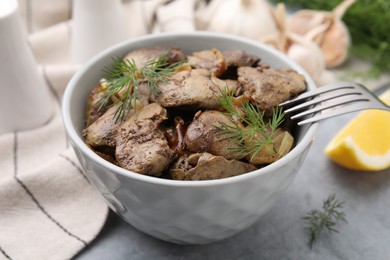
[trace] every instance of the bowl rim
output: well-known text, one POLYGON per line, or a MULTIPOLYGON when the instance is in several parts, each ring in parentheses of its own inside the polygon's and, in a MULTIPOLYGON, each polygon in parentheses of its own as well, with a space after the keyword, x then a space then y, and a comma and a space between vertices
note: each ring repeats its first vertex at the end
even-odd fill
POLYGON ((299 143, 288 153, 283 157, 277 161, 257 170, 236 176, 221 179, 209 180, 201 180, 189 181, 166 179, 145 175, 130 171, 113 164, 102 158, 90 149, 80 137, 75 127, 72 123, 70 111, 70 106, 72 93, 83 74, 87 72, 92 65, 109 54, 117 49, 120 49, 138 42, 161 38, 189 37, 220 38, 230 40, 243 42, 247 44, 256 46, 284 60, 291 67, 298 70, 300 74, 304 75, 308 85, 316 89, 316 85, 312 79, 302 67, 290 59, 283 53, 269 46, 251 39, 225 33, 202 31, 196 31, 192 32, 168 32, 151 34, 134 38, 118 43, 100 52, 90 59, 75 73, 66 86, 62 100, 61 111, 65 130, 68 136, 73 142, 82 152, 89 159, 109 170, 119 175, 139 181, 166 186, 201 187, 219 185, 226 185, 238 182, 246 181, 260 175, 271 174, 290 160, 302 153, 305 149, 313 141, 318 128, 318 123, 311 124, 299 143))

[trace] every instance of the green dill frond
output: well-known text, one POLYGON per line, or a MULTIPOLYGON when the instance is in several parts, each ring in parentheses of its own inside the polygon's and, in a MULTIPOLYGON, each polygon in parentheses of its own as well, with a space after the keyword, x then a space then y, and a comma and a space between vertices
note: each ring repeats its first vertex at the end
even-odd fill
POLYGON ((122 122, 125 118, 127 113, 131 108, 135 109, 138 96, 138 88, 141 83, 147 83, 153 94, 158 94, 160 91, 158 84, 167 80, 170 75, 179 69, 183 64, 183 62, 177 62, 173 64, 169 64, 168 61, 167 53, 164 53, 156 59, 148 60, 144 66, 138 69, 134 60, 117 58, 113 58, 112 65, 107 67, 104 67, 102 71, 102 77, 107 86, 104 90, 103 88, 104 93, 103 97, 98 102, 100 109, 111 103, 113 96, 115 100, 114 104, 120 102, 118 109, 114 115, 116 122, 122 122))
POLYGON ((217 98, 220 105, 226 110, 226 114, 230 117, 230 124, 222 123, 217 127, 222 139, 226 139, 235 140, 238 146, 230 147, 226 147, 227 151, 237 156, 244 157, 250 154, 252 159, 268 144, 272 144, 276 131, 280 126, 284 119, 284 114, 282 110, 277 108, 273 109, 272 116, 269 120, 265 117, 265 113, 248 101, 241 103, 239 107, 235 106, 233 100, 233 92, 225 88, 217 98), (242 122, 243 125, 239 125, 233 118, 235 118, 242 122))
POLYGON ((336 232, 337 234, 338 230, 335 227, 338 222, 342 221, 346 222, 345 213, 341 211, 345 203, 346 202, 340 202, 336 199, 335 194, 331 194, 323 203, 322 210, 311 210, 303 219, 307 227, 305 228, 309 233, 309 239, 308 244, 311 249, 317 240, 319 236, 323 230, 328 230, 329 233, 336 232))
POLYGON ((227 112, 230 116, 237 114, 236 108, 233 104, 233 101, 234 95, 233 91, 227 88, 227 85, 224 89, 220 89, 220 95, 218 96, 216 96, 216 98, 218 102, 227 112))

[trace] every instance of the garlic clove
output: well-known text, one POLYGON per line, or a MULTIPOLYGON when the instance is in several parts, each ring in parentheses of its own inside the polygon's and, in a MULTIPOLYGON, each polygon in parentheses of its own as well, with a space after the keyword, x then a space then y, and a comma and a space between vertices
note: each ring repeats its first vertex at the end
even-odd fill
POLYGON ((327 68, 334 68, 344 63, 348 56, 348 51, 351 44, 351 39, 350 34, 345 24, 341 20, 333 23, 331 27, 327 31, 327 32, 324 36, 321 46, 327 68))
POLYGON ((275 23, 277 30, 274 32, 261 37, 258 40, 276 49, 285 53, 288 50, 289 44, 288 40, 286 36, 287 32, 286 21, 286 14, 285 5, 281 3, 279 3, 276 7, 271 13, 275 23))
MULTIPOLYGON (((290 31, 303 36, 321 26, 321 28, 323 34, 330 26, 332 21, 331 20, 328 12, 309 10, 301 10, 294 14, 288 18, 288 31, 290 31), (325 30, 322 29, 325 25, 325 30)), ((311 39, 320 44, 322 40, 321 34, 320 33, 311 39)))
POLYGON ((268 45, 282 52, 285 52, 287 49, 284 44, 281 43, 284 42, 281 38, 281 34, 278 32, 274 32, 274 33, 266 35, 266 36, 260 38, 259 41, 268 45))
POLYGON ((321 76, 325 70, 325 63, 323 53, 319 47, 314 43, 301 36, 289 33, 288 37, 292 40, 292 44, 289 47, 286 53, 288 57, 297 63, 304 68, 313 79, 314 81, 318 81, 321 76))

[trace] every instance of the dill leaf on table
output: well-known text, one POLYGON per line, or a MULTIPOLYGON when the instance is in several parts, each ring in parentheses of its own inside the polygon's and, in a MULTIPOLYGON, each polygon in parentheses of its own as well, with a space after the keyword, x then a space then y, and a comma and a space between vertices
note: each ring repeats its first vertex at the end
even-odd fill
POLYGON ((311 249, 323 230, 328 230, 329 233, 338 232, 335 227, 338 222, 342 221, 346 222, 345 213, 341 211, 345 203, 346 202, 339 202, 336 198, 335 194, 331 194, 323 203, 322 210, 311 210, 303 219, 307 226, 305 229, 308 230, 310 236, 308 244, 311 249))
MULTIPOLYGON (((347 26, 351 34, 352 42, 351 54, 372 64, 370 71, 368 72, 368 76, 377 77, 382 73, 390 71, 390 1, 386 0, 356 0, 354 4, 348 9, 343 18, 343 20, 347 26)), ((283 2, 288 6, 308 9, 330 11, 343 0, 330 0, 326 1, 320 0, 286 0, 282 1, 274 0, 269 1, 274 3, 283 2)))

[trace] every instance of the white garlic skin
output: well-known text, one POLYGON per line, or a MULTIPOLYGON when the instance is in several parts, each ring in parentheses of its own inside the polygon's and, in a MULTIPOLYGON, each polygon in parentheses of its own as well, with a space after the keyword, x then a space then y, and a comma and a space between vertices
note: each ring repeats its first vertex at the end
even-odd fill
POLYGON ((327 68, 333 68, 342 64, 347 58, 349 49, 351 45, 351 39, 349 31, 346 25, 341 19, 348 8, 353 4, 355 0, 345 0, 337 6, 332 12, 308 10, 301 10, 291 16, 288 20, 288 30, 297 34, 302 35, 318 44, 322 50, 327 68), (318 32, 315 34, 312 32, 318 32))
POLYGON ((275 32, 277 29, 274 20, 273 20, 270 7, 266 1, 262 0, 214 0, 209 4, 210 10, 207 14, 211 17, 206 28, 207 30, 234 34, 253 39, 257 39, 265 35, 275 32))
POLYGON ((308 72, 315 82, 320 78, 325 70, 325 63, 323 53, 319 46, 313 42, 304 38, 305 37, 289 33, 284 35, 282 34, 272 34, 260 40, 264 43, 286 54, 289 58, 297 63, 308 72))
POLYGON ((324 30, 316 35, 310 36, 307 38, 312 38, 311 40, 319 45, 324 55, 325 63, 327 68, 333 68, 339 66, 347 59, 351 41, 350 34, 344 22, 338 19, 332 21, 328 13, 308 10, 302 10, 293 15, 289 18, 288 27, 291 32, 307 37, 311 30, 315 30, 317 28, 326 26, 324 30))
POLYGON ((289 38, 293 40, 292 44, 289 47, 286 53, 289 58, 297 63, 304 68, 313 79, 316 83, 322 75, 325 70, 325 64, 323 54, 320 48, 314 43, 300 36, 290 34, 289 38))
POLYGON ((297 63, 306 70, 315 82, 320 78, 325 70, 325 64, 323 54, 320 48, 317 44, 301 35, 290 32, 287 23, 287 16, 284 4, 278 4, 273 11, 273 16, 277 25, 278 31, 265 36, 258 40, 286 54, 289 58, 297 63))
POLYGON ((345 24, 341 20, 333 23, 324 36, 322 41, 321 48, 324 55, 325 62, 327 68, 334 68, 340 65, 345 62, 348 56, 348 52, 351 45, 351 39, 350 34, 345 24))
MULTIPOLYGON (((289 17, 287 22, 288 30, 296 34, 304 36, 309 32, 313 30, 313 28, 317 28, 324 25, 326 26, 325 30, 328 29, 331 23, 331 17, 329 17, 329 12, 318 11, 310 10, 302 10, 297 12, 289 17)), ((312 40, 320 44, 322 39, 320 38, 321 34, 317 34, 312 40)))

